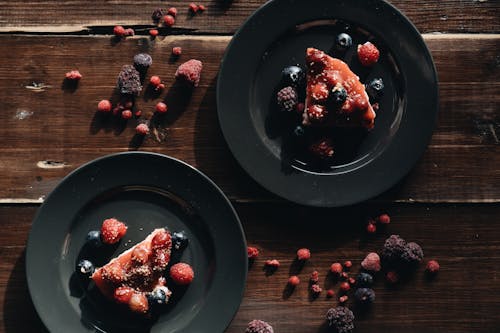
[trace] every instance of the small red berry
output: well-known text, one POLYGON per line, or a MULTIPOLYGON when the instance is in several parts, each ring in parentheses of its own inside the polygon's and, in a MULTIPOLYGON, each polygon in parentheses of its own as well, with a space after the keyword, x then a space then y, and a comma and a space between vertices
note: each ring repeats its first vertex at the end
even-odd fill
POLYGON ((347 302, 348 298, 348 296, 346 295, 344 295, 340 297, 339 300, 340 303, 344 303, 347 302))
POLYGON ((174 7, 172 7, 168 9, 167 14, 172 16, 175 17, 176 17, 177 13, 177 9, 174 7))
POLYGON ((103 221, 101 228, 101 237, 103 242, 107 244, 115 244, 125 235, 127 230, 127 226, 122 222, 114 218, 110 218, 103 221))
POLYGON ((168 108, 166 104, 162 102, 161 102, 157 103, 157 104, 155 108, 158 113, 166 113, 168 108))
POLYGON ((361 45, 358 45, 357 52, 360 63, 364 66, 371 66, 375 64, 378 60, 380 55, 380 53, 376 46, 370 42, 367 42, 361 45))
POLYGON ((134 292, 133 288, 122 286, 114 290, 114 298, 118 303, 123 304, 128 304, 134 292))
POLYGON ((327 297, 330 298, 334 297, 335 293, 333 289, 329 289, 328 291, 327 289, 327 297))
POLYGON ((101 100, 98 104, 97 108, 99 112, 110 112, 112 108, 111 102, 108 100, 101 100))
POLYGON ((259 254, 259 250, 255 247, 248 246, 247 249, 247 251, 248 259, 253 260, 257 258, 259 254))
POLYGON ((114 27, 113 31, 114 35, 118 37, 122 37, 126 35, 126 31, 124 27, 119 25, 118 25, 114 27))
POLYGON ((311 255, 310 250, 306 248, 302 248, 297 251, 297 259, 301 261, 304 261, 310 259, 311 255))
POLYGON ((398 282, 399 280, 399 274, 397 272, 393 271, 390 271, 386 273, 386 281, 389 283, 394 284, 398 282))
POLYGON ((341 278, 345 279, 349 279, 347 278, 349 277, 347 272, 342 272, 340 276, 341 276, 341 278))
POLYGON ((156 76, 151 76, 150 80, 150 84, 154 86, 154 87, 158 87, 161 83, 161 79, 160 77, 155 75, 156 76))
POLYGON ((172 49, 172 53, 174 56, 178 56, 181 55, 182 51, 182 48, 178 46, 177 47, 173 47, 172 49))
POLYGON ((136 133, 140 135, 145 135, 149 134, 149 126, 148 128, 147 124, 141 123, 143 124, 138 124, 136 127, 136 133))
POLYGON ((150 36, 155 37, 159 34, 159 31, 156 29, 153 29, 149 30, 149 32, 150 36))
POLYGON ((138 118, 139 117, 142 115, 142 111, 141 110, 137 110, 136 112, 135 110, 134 116, 138 118))
POLYGON ((342 282, 340 285, 340 290, 344 292, 346 292, 350 290, 350 288, 351 288, 349 283, 347 282, 342 282))
POLYGON ((272 268, 278 268, 280 266, 280 262, 278 260, 274 259, 270 260, 266 260, 265 262, 265 266, 272 268))
POLYGON ((296 108, 297 113, 302 114, 305 108, 305 104, 303 103, 297 103, 296 108))
POLYGON ((387 214, 383 214, 381 215, 377 218, 377 221, 382 224, 389 224, 390 222, 390 216, 387 214))
POLYGON ((189 5, 189 9, 193 14, 197 12, 199 10, 199 6, 194 3, 190 3, 189 5))
POLYGON ((317 295, 322 292, 322 288, 318 285, 320 284, 312 284, 311 287, 311 291, 316 295, 317 295))
POLYGON ((366 231, 371 234, 375 233, 376 231, 376 225, 373 223, 371 223, 369 222, 366 227, 366 231))
POLYGON ((130 28, 126 28, 128 29, 125 29, 125 35, 128 36, 134 36, 135 34, 135 33, 134 29, 130 28))
POLYGON ((128 110, 126 110, 122 111, 121 117, 126 120, 131 119, 133 115, 131 111, 131 110, 126 109, 128 110))
POLYGON ((199 11, 201 11, 202 12, 206 10, 206 7, 203 5, 199 5, 198 7, 199 11))
POLYGON ((288 284, 293 287, 296 287, 298 284, 299 286, 300 280, 298 276, 291 276, 288 280, 288 284))
POLYGON ((144 293, 140 293, 136 292, 134 293, 133 293, 130 300, 128 304, 130 309, 134 312, 139 313, 145 313, 149 310, 149 306, 147 298, 144 293))
POLYGON ((65 74, 66 79, 71 80, 78 80, 82 78, 82 77, 81 73, 77 70, 71 70, 65 74))
POLYGON ((191 283, 194 277, 194 273, 193 270, 189 264, 183 263, 177 263, 170 268, 170 275, 172 279, 176 284, 181 285, 186 285, 191 283))
POLYGON ((440 267, 439 263, 435 260, 429 260, 426 266, 426 271, 430 274, 435 274, 439 271, 440 267))
POLYGON ((166 26, 171 27, 174 25, 175 21, 175 20, 174 16, 170 15, 165 15, 164 18, 164 22, 166 26))
POLYGON ((340 276, 343 270, 342 265, 339 263, 333 263, 330 268, 330 271, 335 274, 339 276, 340 276))
POLYGON ((318 271, 313 271, 311 274, 310 280, 313 284, 317 284, 319 281, 319 275, 318 271))
POLYGON ((124 108, 127 109, 131 109, 133 107, 134 103, 132 101, 128 100, 129 101, 125 101, 125 103, 123 105, 124 108))
POLYGON ((344 267, 347 269, 350 269, 352 266, 352 262, 348 260, 349 261, 345 261, 344 263, 344 267))
POLYGON ((157 89, 160 90, 164 89, 165 87, 166 86, 162 83, 158 85, 157 89))

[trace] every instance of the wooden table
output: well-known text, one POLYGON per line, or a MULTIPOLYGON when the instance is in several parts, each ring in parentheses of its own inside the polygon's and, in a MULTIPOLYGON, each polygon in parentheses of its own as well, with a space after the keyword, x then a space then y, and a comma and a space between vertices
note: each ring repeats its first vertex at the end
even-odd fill
MULTIPOLYGON (((500 331, 500 152, 500 2, 493 0, 392 1, 419 29, 432 53, 439 74, 440 108, 438 124, 426 153, 407 177, 391 190, 368 202, 342 209, 319 209, 302 207, 277 198, 256 184, 235 161, 227 147, 219 126, 215 101, 216 79, 222 55, 235 30, 265 0, 206 0, 207 12, 191 17, 188 13, 188 2, 173 0, 167 3, 158 1, 10 1, 0 1, 0 121, 2 125, 0 132, 0 224, 0 332, 46 332, 32 304, 27 290, 24 263, 25 247, 32 220, 38 207, 63 177, 83 163, 106 154, 137 149, 167 154, 190 163, 213 179, 230 198, 241 218, 249 245, 257 246, 262 253, 249 271, 246 291, 239 310, 227 331, 231 333, 243 332, 248 322, 256 318, 270 322, 277 332, 327 332, 324 316, 327 309, 337 304, 337 298, 327 299, 324 293, 314 301, 309 298, 306 282, 311 271, 317 269, 323 282, 331 262, 352 260, 354 273, 367 252, 380 250, 387 235, 396 234, 421 244, 427 259, 435 258, 441 263, 441 272, 432 282, 425 279, 423 264, 409 280, 392 287, 385 286, 383 277, 378 278, 374 288, 378 297, 371 311, 356 316, 356 332, 496 332, 500 331), (125 128, 99 125, 94 118, 97 101, 111 96, 120 67, 131 62, 132 56, 141 51, 150 52, 155 61, 149 73, 157 73, 166 81, 169 107, 176 112, 170 123, 150 136, 139 146, 133 145, 134 122, 130 120, 125 128), (204 60, 203 80, 189 100, 176 98, 180 92, 175 88, 170 89, 178 62, 168 62, 172 46, 182 46, 183 53, 179 61, 195 58, 204 60), (173 5, 180 11, 175 26, 152 42, 147 35, 152 9, 173 5), (299 247, 310 247, 313 257, 298 274, 304 282, 288 297, 282 296, 296 251, 299 247), (364 230, 367 216, 374 216, 383 212, 389 213, 393 220, 387 228, 368 238, 364 230), (64 72, 78 68, 84 76, 75 91, 61 87, 64 72), (116 23, 135 28, 137 36, 112 43, 112 30, 116 23), (275 274, 268 276, 262 270, 264 259, 279 258, 281 266, 275 274)), ((157 101, 140 99, 138 103, 148 117, 157 101)))

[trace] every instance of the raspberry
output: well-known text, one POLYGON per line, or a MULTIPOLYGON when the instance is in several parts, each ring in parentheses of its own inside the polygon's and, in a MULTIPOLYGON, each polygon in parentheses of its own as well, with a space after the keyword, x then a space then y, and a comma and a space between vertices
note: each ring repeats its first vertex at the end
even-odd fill
POLYGON ((333 263, 330 268, 330 271, 335 274, 335 275, 340 276, 343 270, 342 266, 341 264, 337 262, 338 263, 333 263))
POLYGON ((288 284, 293 287, 297 286, 298 284, 299 286, 300 280, 297 276, 291 276, 288 280, 288 284))
POLYGON ((155 110, 159 113, 163 113, 162 114, 167 112, 168 108, 166 104, 162 102, 160 102, 155 106, 155 110))
POLYGON ((129 109, 122 111, 121 117, 126 120, 130 119, 130 117, 131 119, 133 115, 131 111, 132 110, 127 110, 129 109))
POLYGON ((169 7, 167 14, 172 15, 170 16, 176 17, 177 13, 177 9, 175 7, 171 7, 170 9, 169 7))
POLYGON ((150 249, 143 245, 141 245, 133 248, 131 255, 131 260, 136 263, 141 264, 145 264, 148 260, 151 253, 150 249))
POLYGON ((203 66, 202 62, 195 59, 191 59, 186 62, 180 65, 176 71, 175 76, 178 79, 194 87, 198 87, 201 76, 201 73, 203 66))
POLYGON ((382 224, 389 224, 390 222, 390 216, 387 214, 383 214, 379 216, 378 215, 377 221, 382 224))
POLYGON ((140 135, 145 135, 149 134, 149 128, 147 124, 141 123, 143 124, 138 124, 136 127, 136 133, 140 135))
POLYGON ((370 271, 376 272, 380 271, 381 267, 380 258, 378 254, 374 252, 372 252, 368 254, 362 262, 361 265, 365 270, 370 271))
POLYGON ((295 88, 291 86, 287 86, 278 91, 277 96, 276 94, 277 104, 281 111, 285 111, 290 112, 295 110, 298 102, 298 96, 297 92, 295 88))
POLYGON ((273 268, 277 269, 280 265, 280 262, 278 260, 274 259, 270 260, 266 260, 265 262, 265 266, 272 268, 273 268))
POLYGON ((161 83, 161 78, 158 76, 151 76, 150 80, 150 84, 155 87, 158 87, 161 83))
POLYGON ((194 13, 198 12, 199 8, 199 6, 194 3, 190 3, 189 6, 189 10, 192 12, 190 13, 196 14, 194 13))
POLYGON ((127 226, 122 222, 114 218, 110 218, 103 221, 101 228, 101 236, 103 243, 110 244, 115 244, 126 234, 127 230, 127 226))
POLYGON ((166 26, 171 27, 175 24, 175 18, 171 15, 165 15, 164 18, 164 22, 166 26))
POLYGON ((312 284, 311 287, 311 291, 315 296, 319 295, 322 291, 322 288, 318 285, 320 284, 312 284))
POLYGON ((388 271, 386 274, 386 281, 391 284, 394 284, 398 282, 399 280, 399 274, 395 271, 388 271))
POLYGON ((326 318, 328 325, 331 327, 338 333, 350 333, 354 328, 354 315, 352 311, 346 307, 342 306, 338 306, 327 311, 326 318))
POLYGON ((313 271, 311 274, 310 279, 311 283, 316 284, 319 282, 319 275, 318 271, 313 271))
POLYGON ((150 36, 155 37, 159 34, 159 31, 156 29, 150 29, 149 32, 150 36))
POLYGON ((324 121, 327 117, 328 116, 328 112, 325 108, 325 107, 321 105, 314 104, 310 106, 309 105, 306 111, 308 117, 311 122, 316 123, 320 123, 324 121))
POLYGON ((161 230, 157 232, 151 241, 151 245, 152 249, 161 249, 168 248, 171 242, 171 234, 164 229, 161 229, 161 230))
POLYGON ((255 247, 248 246, 247 249, 247 251, 248 259, 253 260, 257 258, 259 254, 259 250, 255 247))
POLYGON ((376 231, 376 225, 370 221, 367 223, 366 230, 367 232, 371 234, 375 233, 376 231))
POLYGON ((128 29, 125 29, 125 35, 128 36, 134 36, 135 34, 135 33, 134 29, 130 28, 126 28, 128 29))
POLYGON ((128 304, 134 292, 133 288, 122 286, 114 290, 114 300, 121 304, 128 304))
POLYGON ((122 37, 125 36, 126 32, 125 28, 122 26, 118 25, 114 27, 113 30, 114 35, 118 37, 122 37))
POLYGON ((253 321, 249 322, 247 327, 245 331, 245 333, 274 333, 273 327, 271 325, 264 321, 260 320, 251 320, 253 321))
POLYGON ((310 259, 311 255, 310 250, 306 248, 302 248, 297 251, 297 259, 301 261, 304 261, 310 259))
POLYGON ((101 100, 98 104, 97 108, 99 112, 110 112, 112 107, 111 102, 108 100, 101 100))
POLYGON ((439 271, 440 267, 439 263, 435 260, 429 260, 426 266, 426 272, 429 274, 435 274, 439 271))
POLYGON ((65 78, 69 80, 80 80, 82 77, 81 73, 77 70, 71 70, 65 74, 65 78))
POLYGON ((140 73, 131 65, 126 65, 122 67, 121 73, 120 71, 117 84, 119 90, 121 94, 139 95, 142 89, 142 86, 140 78, 140 73))
POLYGON ((347 269, 350 269, 352 266, 352 262, 348 260, 349 261, 345 261, 344 263, 344 267, 347 269))
POLYGON ((370 42, 367 42, 362 45, 358 45, 357 52, 359 61, 363 66, 367 66, 368 67, 373 65, 378 61, 380 53, 376 46, 370 42))
POLYGON ((317 157, 327 160, 333 157, 334 153, 333 145, 330 139, 324 139, 312 144, 309 148, 310 152, 317 157))
POLYGON ((153 271, 164 271, 168 264, 170 259, 170 253, 167 249, 159 248, 154 250, 153 251, 152 259, 153 265, 153 271))
POLYGON ((177 46, 178 47, 173 47, 172 50, 172 55, 176 56, 180 56, 182 52, 182 48, 177 46))
POLYGON ((342 282, 339 287, 342 292, 346 292, 350 290, 350 288, 351 288, 349 283, 347 282, 342 282))
POLYGON ((162 19, 165 14, 164 9, 160 8, 158 8, 154 10, 151 16, 152 20, 156 23, 157 23, 162 19))
POLYGON ((329 289, 328 291, 327 289, 327 295, 325 295, 329 298, 331 298, 335 296, 335 293, 333 289, 329 289))
POLYGON ((145 313, 149 310, 149 306, 148 301, 146 296, 142 293, 134 292, 136 293, 133 293, 129 302, 129 307, 133 312, 140 313, 145 313))
POLYGON ((322 82, 319 82, 311 86, 311 94, 314 99, 319 102, 325 101, 328 99, 329 93, 328 88, 326 84, 322 82))
POLYGON ((189 265, 185 263, 177 263, 170 268, 170 276, 175 283, 179 285, 187 285, 191 283, 194 277, 194 273, 193 270, 190 265, 189 265))

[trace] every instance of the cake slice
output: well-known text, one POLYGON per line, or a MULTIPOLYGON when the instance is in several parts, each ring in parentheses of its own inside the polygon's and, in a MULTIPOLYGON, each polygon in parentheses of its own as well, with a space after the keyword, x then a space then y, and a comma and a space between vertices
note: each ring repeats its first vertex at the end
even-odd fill
POLYGON ((152 301, 159 303, 167 303, 171 294, 170 290, 165 286, 166 282, 163 274, 170 260, 172 244, 172 240, 170 232, 163 228, 158 228, 153 231, 142 241, 122 253, 117 257, 112 259, 105 265, 95 270, 91 277, 97 287, 103 295, 110 299, 122 304, 126 304, 132 311, 145 314, 149 312, 150 308, 149 304, 152 301))
POLYGON ((348 65, 340 59, 334 58, 322 51, 314 48, 308 48, 306 52, 307 79, 305 108, 303 114, 303 124, 313 126, 333 126, 373 128, 376 115, 365 90, 365 86, 361 83, 358 76, 352 72, 348 65))

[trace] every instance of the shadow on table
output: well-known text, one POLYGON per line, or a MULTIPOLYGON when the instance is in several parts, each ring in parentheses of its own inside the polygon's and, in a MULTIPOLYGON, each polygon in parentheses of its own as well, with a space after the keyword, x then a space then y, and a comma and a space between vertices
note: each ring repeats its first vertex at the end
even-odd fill
POLYGON ((25 251, 23 251, 18 258, 13 268, 9 277, 5 293, 3 308, 3 320, 5 328, 5 332, 10 333, 28 332, 33 333, 49 333, 37 313, 32 302, 28 289, 25 268, 25 251))

